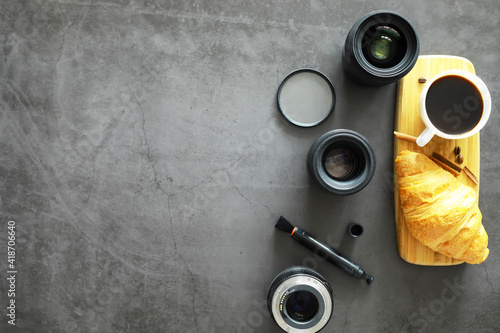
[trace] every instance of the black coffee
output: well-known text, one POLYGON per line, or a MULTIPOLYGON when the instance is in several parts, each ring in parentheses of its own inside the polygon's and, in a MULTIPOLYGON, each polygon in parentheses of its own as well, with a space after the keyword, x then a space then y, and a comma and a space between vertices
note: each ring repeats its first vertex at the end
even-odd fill
POLYGON ((473 129, 481 119, 483 111, 483 103, 480 92, 472 82, 462 77, 455 75, 451 75, 440 78, 433 82, 427 93, 425 104, 428 116, 433 125, 441 131, 448 134, 463 134, 473 129))

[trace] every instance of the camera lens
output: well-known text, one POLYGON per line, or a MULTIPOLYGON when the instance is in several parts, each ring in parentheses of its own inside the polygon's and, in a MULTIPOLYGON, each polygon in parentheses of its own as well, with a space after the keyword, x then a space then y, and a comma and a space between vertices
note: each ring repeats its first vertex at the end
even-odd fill
POLYGON ((373 149, 366 138, 355 131, 343 129, 339 129, 325 133, 314 142, 310 149, 307 159, 308 170, 314 180, 322 189, 331 194, 346 195, 352 194, 357 192, 364 188, 370 181, 374 174, 376 163, 375 155, 373 149))
POLYGON ((391 83, 396 81, 408 73, 413 67, 418 59, 419 47, 418 37, 412 25, 404 18, 396 13, 388 11, 376 11, 368 14, 356 22, 348 34, 343 53, 343 63, 346 73, 355 81, 361 84, 379 86, 391 83))
POLYGON ((326 280, 317 272, 307 267, 291 267, 281 272, 271 283, 268 289, 267 296, 267 301, 269 310, 276 322, 284 331, 291 332, 299 332, 310 333, 320 331, 328 322, 333 311, 333 294, 330 286, 326 280))

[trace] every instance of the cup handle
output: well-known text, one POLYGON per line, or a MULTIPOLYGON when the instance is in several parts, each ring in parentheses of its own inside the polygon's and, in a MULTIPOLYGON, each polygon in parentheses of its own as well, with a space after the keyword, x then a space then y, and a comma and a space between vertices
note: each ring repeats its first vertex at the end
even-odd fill
POLYGON ((425 146, 431 140, 435 133, 431 129, 427 127, 419 136, 416 141, 417 145, 421 147, 425 146))

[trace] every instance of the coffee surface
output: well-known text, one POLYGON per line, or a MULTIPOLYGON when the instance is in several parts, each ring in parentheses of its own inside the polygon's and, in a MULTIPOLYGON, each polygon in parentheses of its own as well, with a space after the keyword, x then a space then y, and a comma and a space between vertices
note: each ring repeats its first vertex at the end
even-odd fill
POLYGON ((454 75, 445 76, 434 81, 428 91, 425 102, 427 114, 432 124, 441 131, 445 133, 454 135, 466 133, 473 129, 480 121, 483 111, 483 103, 480 92, 472 82, 460 76, 454 75))

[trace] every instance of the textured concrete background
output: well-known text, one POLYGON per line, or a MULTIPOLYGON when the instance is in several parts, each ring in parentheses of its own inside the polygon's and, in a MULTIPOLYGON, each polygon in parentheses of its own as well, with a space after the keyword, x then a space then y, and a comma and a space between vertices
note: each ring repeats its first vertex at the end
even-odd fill
POLYGON ((0 279, 0 332, 281 332, 263 306, 267 286, 277 273, 293 264, 314 267, 334 286, 335 310, 326 332, 498 332, 500 309, 499 143, 500 65, 500 3, 496 0, 466 1, 286 1, 58 0, 1 0, 0 5, 0 279), (421 39, 421 54, 445 54, 465 56, 475 64, 477 73, 487 84, 493 96, 493 114, 482 134, 480 206, 492 253, 484 264, 449 267, 421 267, 408 264, 399 258, 396 247, 393 206, 392 161, 395 84, 379 88, 359 87, 344 77, 340 55, 348 30, 360 16, 374 9, 392 9, 409 18, 421 39), (306 173, 305 160, 310 145, 320 134, 335 128, 349 128, 363 133, 375 147, 378 165, 373 181, 362 191, 349 197, 332 197, 318 189, 306 173), (276 109, 275 94, 280 82, 290 71, 303 67, 319 69, 332 79, 339 99, 332 117, 318 127, 303 130, 285 122, 276 109), (332 244, 376 277, 371 287, 314 258, 311 253, 272 227, 280 215, 332 244), (7 324, 7 221, 16 221, 16 327, 7 324), (366 233, 356 241, 345 238, 344 229, 351 220, 364 224, 366 233))

